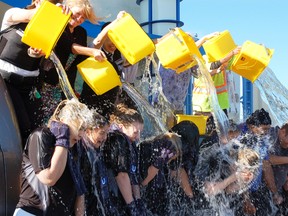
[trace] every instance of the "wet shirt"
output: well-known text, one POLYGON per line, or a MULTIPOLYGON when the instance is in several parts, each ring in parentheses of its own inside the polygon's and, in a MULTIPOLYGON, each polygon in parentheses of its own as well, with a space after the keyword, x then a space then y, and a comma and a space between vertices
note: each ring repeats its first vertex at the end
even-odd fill
POLYGON ((263 168, 263 160, 268 160, 269 158, 269 144, 268 137, 266 136, 256 136, 249 132, 247 132, 247 133, 239 137, 238 139, 240 139, 240 143, 242 143, 251 148, 258 153, 259 157, 259 166, 257 171, 256 172, 256 177, 253 179, 251 184, 250 185, 250 191, 257 191, 260 185, 261 185, 263 168))
POLYGON ((91 145, 87 139, 83 139, 78 145, 79 152, 81 152, 80 157, 81 170, 85 183, 87 189, 87 193, 85 195, 85 200, 86 214, 89 215, 117 215, 117 211, 116 208, 110 199, 109 185, 108 178, 108 172, 104 160, 102 152, 99 148, 95 148, 91 145))
MULTIPOLYGON (((159 143, 151 141, 143 141, 145 142, 141 142, 138 146, 139 156, 139 169, 142 182, 146 177, 147 177, 149 168, 160 155, 158 154, 162 151, 159 148, 159 143)), ((149 182, 148 187, 155 188, 162 188, 166 187, 164 168, 163 168, 158 171, 158 172, 156 176, 149 182)))
POLYGON ((16 208, 22 208, 22 209, 32 214, 39 215, 71 215, 73 210, 76 197, 76 191, 70 172, 70 170, 67 163, 62 175, 54 186, 47 186, 40 182, 36 175, 40 171, 49 167, 51 162, 51 160, 55 147, 55 136, 51 133, 49 129, 44 127, 36 129, 29 137, 23 153, 23 157, 21 173, 21 189, 20 198, 16 208))
MULTIPOLYGON (((288 164, 283 164, 279 165, 272 165, 275 179, 276 187, 277 185, 278 190, 281 190, 286 180, 288 172, 288 164)), ((281 147, 280 142, 278 135, 279 126, 275 130, 275 135, 276 133, 277 137, 270 150, 269 153, 271 155, 279 156, 283 156, 288 157, 288 149, 285 149, 281 147)))
POLYGON ((128 173, 132 185, 136 185, 139 184, 139 180, 138 159, 138 154, 136 144, 129 141, 126 135, 121 132, 116 130, 116 131, 109 133, 108 137, 103 149, 104 153, 105 162, 108 168, 112 170, 116 177, 120 172, 124 172, 128 173))

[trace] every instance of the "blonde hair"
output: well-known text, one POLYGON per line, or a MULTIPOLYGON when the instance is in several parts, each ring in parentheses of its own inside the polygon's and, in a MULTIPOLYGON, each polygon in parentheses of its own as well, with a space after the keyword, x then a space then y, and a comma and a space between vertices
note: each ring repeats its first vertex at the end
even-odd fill
POLYGON ((168 132, 163 135, 164 138, 167 137, 169 141, 170 140, 171 141, 173 146, 175 147, 176 151, 176 156, 179 157, 177 156, 182 155, 182 141, 180 137, 177 133, 172 132, 168 132))
POLYGON ((78 7, 82 9, 84 13, 86 19, 90 21, 91 23, 95 24, 99 23, 97 22, 103 18, 101 18, 97 17, 94 11, 93 7, 90 2, 89 0, 65 0, 64 2, 66 6, 70 7, 78 7))
POLYGON ((77 120, 82 122, 82 126, 84 124, 85 127, 92 117, 92 113, 91 112, 85 104, 81 103, 76 99, 72 99, 70 100, 64 100, 60 102, 48 122, 48 127, 50 127, 52 121, 61 121, 62 118, 64 118, 68 121, 75 121, 77 120))
POLYGON ((166 132, 166 133, 158 135, 157 136, 146 139, 146 141, 151 142, 159 143, 159 144, 163 142, 164 140, 167 141, 171 142, 172 146, 175 148, 176 152, 175 158, 176 157, 181 156, 182 154, 182 141, 180 137, 177 133, 173 132, 166 132))
POLYGON ((258 166, 259 162, 259 154, 257 153, 253 150, 248 148, 243 148, 245 149, 240 149, 238 153, 238 163, 246 166, 250 166, 252 168, 256 166, 258 166))
POLYGON ((133 122, 144 123, 143 119, 140 113, 136 110, 129 108, 125 105, 121 103, 117 105, 116 109, 113 114, 110 115, 110 123, 123 124, 124 126, 128 126, 132 124, 133 122))

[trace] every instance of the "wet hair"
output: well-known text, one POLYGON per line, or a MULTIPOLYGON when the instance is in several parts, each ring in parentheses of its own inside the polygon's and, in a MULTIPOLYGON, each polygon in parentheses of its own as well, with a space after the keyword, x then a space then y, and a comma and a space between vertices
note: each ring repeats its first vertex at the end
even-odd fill
POLYGON ((177 133, 171 132, 173 133, 169 132, 171 133, 167 133, 163 135, 165 136, 171 141, 173 146, 176 148, 177 156, 182 155, 182 143, 181 139, 177 133))
POLYGON ((134 122, 144 123, 143 119, 141 115, 137 110, 129 108, 124 104, 120 103, 122 104, 118 104, 113 114, 110 115, 110 123, 123 124, 124 126, 128 126, 132 124, 134 122))
POLYGON ((270 117, 269 113, 262 108, 263 109, 257 110, 249 116, 250 117, 246 120, 246 124, 255 126, 259 127, 261 125, 271 125, 272 122, 270 117))
POLYGON ((70 100, 65 100, 61 101, 55 110, 52 116, 49 120, 48 123, 48 127, 50 126, 52 121, 59 121, 63 118, 64 118, 68 121, 74 121, 79 120, 77 121, 82 121, 85 127, 92 117, 91 111, 90 111, 86 105, 80 102, 76 99, 72 99, 70 100))
POLYGON ((189 160, 193 161, 193 164, 196 165, 198 159, 199 149, 199 130, 197 126, 193 122, 185 120, 180 122, 171 128, 171 130, 179 135, 182 143, 182 148, 181 148, 183 156, 183 160, 189 160))
POLYGON ((190 148, 198 146, 199 136, 199 130, 198 128, 193 122, 189 121, 182 121, 180 122, 171 128, 171 130, 179 135, 180 135, 180 137, 184 146, 183 147, 183 148, 187 148, 190 149, 190 148))
POLYGON ((89 129, 102 128, 107 125, 109 124, 108 120, 103 116, 99 114, 96 110, 93 109, 92 111, 91 109, 92 117, 87 123, 87 128, 89 129))
POLYGON ((241 130, 240 125, 237 124, 233 119, 229 119, 229 127, 228 131, 232 132, 236 132, 241 130))
POLYGON ((259 163, 259 156, 254 150, 247 148, 243 148, 245 149, 239 149, 238 156, 238 163, 242 164, 243 165, 254 167, 258 165, 259 163))
POLYGON ((159 135, 154 138, 154 142, 159 144, 163 142, 171 142, 173 147, 175 147, 176 153, 177 151, 177 156, 180 155, 182 155, 182 142, 180 137, 177 133, 171 132, 167 132, 163 134, 161 134, 159 135))
POLYGON ((91 4, 89 0, 65 0, 64 3, 71 8, 72 7, 78 7, 82 9, 83 9, 84 14, 86 19, 88 19, 91 23, 96 24, 97 24, 100 19, 101 21, 101 18, 97 17, 91 4))
POLYGON ((288 123, 286 123, 281 126, 281 130, 285 130, 285 136, 287 136, 288 134, 288 123))

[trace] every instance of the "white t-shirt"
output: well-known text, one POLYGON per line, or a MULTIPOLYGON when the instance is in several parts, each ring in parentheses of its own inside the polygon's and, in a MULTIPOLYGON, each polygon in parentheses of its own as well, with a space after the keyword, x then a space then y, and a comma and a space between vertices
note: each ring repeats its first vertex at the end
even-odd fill
MULTIPOLYGON (((0 60, 0 68, 5 71, 15 73, 25 77, 26 76, 32 76, 30 77, 38 76, 39 74, 39 70, 29 71, 18 67, 10 63, 3 60, 0 60)), ((18 24, 20 22, 13 22, 11 18, 13 14, 18 13, 23 9, 15 7, 7 10, 4 15, 2 22, 1 30, 3 30, 7 28, 12 25, 18 24)))
POLYGON ((1 28, 1 30, 3 30, 7 28, 12 25, 18 24, 19 22, 12 21, 11 16, 12 18, 12 15, 21 12, 19 11, 23 9, 19 8, 18 8, 14 7, 16 8, 11 8, 6 11, 3 18, 1 28))

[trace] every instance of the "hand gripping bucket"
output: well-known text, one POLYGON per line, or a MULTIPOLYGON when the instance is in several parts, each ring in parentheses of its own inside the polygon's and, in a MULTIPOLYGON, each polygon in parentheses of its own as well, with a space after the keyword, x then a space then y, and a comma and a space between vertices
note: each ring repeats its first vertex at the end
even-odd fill
POLYGON ((102 62, 97 61, 92 57, 90 57, 85 60, 77 65, 78 70, 80 73, 83 79, 89 86, 97 95, 101 95, 108 91, 117 86, 121 86, 122 84, 119 76, 110 62, 106 60, 102 62))
POLYGON ((199 130, 199 134, 202 135, 204 135, 206 132, 206 124, 208 117, 209 116, 199 115, 186 115, 178 114, 176 115, 177 119, 177 123, 178 123, 182 121, 187 120, 192 122, 197 126, 199 130))
POLYGON ((262 45, 257 44, 250 41, 245 41, 243 45, 242 46, 240 53, 236 55, 231 65, 231 70, 236 73, 249 80, 253 83, 261 74, 263 71, 268 65, 271 59, 274 52, 274 50, 273 49, 269 49, 262 45))
POLYGON ((122 17, 113 24, 111 28, 108 32, 108 36, 113 43, 121 53, 127 60, 132 65, 136 63, 145 57, 151 54, 155 51, 155 47, 153 42, 142 28, 129 13, 125 13, 123 17, 122 17))
POLYGON ((28 24, 25 29, 24 34, 22 38, 22 42, 34 48, 42 49, 42 51, 47 55, 44 57, 48 58, 57 42, 64 30, 71 16, 71 12, 67 15, 63 14, 61 8, 45 0, 41 5, 28 24))
POLYGON ((171 31, 160 39, 160 40, 156 45, 156 54, 164 68, 168 68, 173 70, 177 73, 180 73, 192 67, 197 64, 197 62, 194 57, 195 54, 198 58, 202 59, 202 56, 192 37, 185 33, 181 28, 175 28, 170 30, 171 31))
POLYGON ((230 52, 236 48, 237 46, 234 41, 229 31, 227 30, 224 31, 219 34, 219 35, 212 38, 208 40, 202 45, 208 58, 209 63, 210 62, 214 62, 219 60, 223 58, 230 52))

